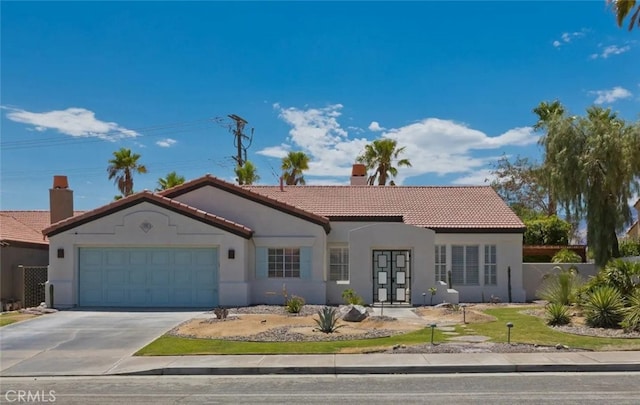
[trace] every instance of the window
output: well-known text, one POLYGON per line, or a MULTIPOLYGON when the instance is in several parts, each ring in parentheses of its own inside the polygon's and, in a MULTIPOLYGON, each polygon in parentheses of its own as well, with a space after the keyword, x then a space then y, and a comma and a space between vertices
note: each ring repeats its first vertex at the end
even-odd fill
POLYGON ((497 285, 497 264, 496 249, 496 245, 484 245, 484 285, 497 285))
POLYGON ((452 248, 452 284, 461 285, 479 285, 479 246, 466 246, 454 245, 452 248))
POLYGON ((329 279, 332 281, 349 281, 349 252, 348 247, 333 247, 329 249, 329 279))
POLYGON ((268 248, 268 278, 300 278, 300 249, 296 248, 268 248))
POLYGON ((447 282, 446 259, 446 245, 435 245, 435 281, 442 281, 447 282))

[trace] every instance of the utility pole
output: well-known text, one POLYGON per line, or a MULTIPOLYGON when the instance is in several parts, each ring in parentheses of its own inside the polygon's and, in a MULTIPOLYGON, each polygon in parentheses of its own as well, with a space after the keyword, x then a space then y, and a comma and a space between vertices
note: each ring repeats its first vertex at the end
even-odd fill
POLYGON ((251 137, 247 136, 243 132, 245 126, 248 122, 241 117, 235 114, 231 114, 227 116, 235 122, 235 128, 230 128, 232 133, 234 134, 234 145, 237 149, 237 154, 234 159, 239 167, 243 166, 246 159, 247 149, 251 144, 253 136, 253 128, 251 132, 251 137), (242 145, 245 139, 248 143, 247 145, 242 145))

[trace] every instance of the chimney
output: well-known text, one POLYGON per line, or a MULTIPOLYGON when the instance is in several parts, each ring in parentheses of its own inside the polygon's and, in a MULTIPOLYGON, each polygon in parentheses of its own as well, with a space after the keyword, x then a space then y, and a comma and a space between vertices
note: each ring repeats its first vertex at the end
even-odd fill
POLYGON ((67 176, 56 175, 53 179, 53 187, 49 190, 50 200, 50 220, 52 224, 73 216, 74 212, 73 203, 73 191, 69 189, 67 176))
POLYGON ((350 185, 367 185, 367 175, 366 166, 363 164, 354 164, 352 167, 352 173, 350 181, 350 185))

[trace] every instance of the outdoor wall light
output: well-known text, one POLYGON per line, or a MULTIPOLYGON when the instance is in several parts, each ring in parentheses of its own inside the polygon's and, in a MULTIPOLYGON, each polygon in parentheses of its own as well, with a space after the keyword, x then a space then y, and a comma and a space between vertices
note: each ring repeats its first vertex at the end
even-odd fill
POLYGON ((432 323, 430 324, 431 330, 431 345, 435 344, 434 343, 434 330, 437 325, 435 324, 437 323, 432 323))
POLYGON ((228 249, 228 259, 235 259, 235 249, 228 249))
POLYGON ((59 248, 58 250, 57 248, 57 258, 64 258, 64 250, 63 248, 59 248))
POLYGON ((510 338, 511 330, 513 327, 514 326, 512 322, 509 322, 505 325, 507 326, 508 334, 508 344, 510 344, 510 338))

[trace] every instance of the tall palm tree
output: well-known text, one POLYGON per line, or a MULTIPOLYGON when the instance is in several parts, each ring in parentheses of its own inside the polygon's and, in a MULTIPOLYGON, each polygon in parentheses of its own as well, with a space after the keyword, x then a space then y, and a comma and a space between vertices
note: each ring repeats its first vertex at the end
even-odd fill
POLYGON ((160 191, 168 189, 176 186, 181 184, 185 182, 185 177, 177 174, 174 170, 166 175, 166 177, 158 179, 158 186, 155 191, 160 191))
POLYGON ((257 170, 255 166, 252 162, 248 160, 244 162, 243 166, 238 166, 234 169, 237 179, 239 185, 251 185, 256 182, 259 181, 260 177, 257 173, 257 170))
POLYGON ((109 181, 113 179, 123 197, 125 197, 133 193, 133 172, 141 174, 147 173, 147 168, 143 165, 138 163, 138 161, 141 156, 132 152, 130 149, 122 148, 112 153, 114 158, 109 160, 109 165, 107 169, 109 181))
POLYGON ((405 151, 405 147, 397 148, 397 141, 386 138, 376 140, 365 146, 365 152, 357 158, 357 161, 365 164, 368 170, 375 169, 375 172, 369 177, 368 181, 369 185, 374 185, 377 177, 378 185, 385 186, 390 175, 396 177, 398 170, 392 165, 396 159, 398 168, 402 166, 411 167, 412 165, 408 159, 403 159, 397 160, 400 154, 405 151))
POLYGON ((306 183, 303 174, 303 170, 308 170, 309 158, 303 151, 291 151, 282 160, 283 177, 287 185, 299 185, 297 184, 305 185, 306 183))
MULTIPOLYGON (((625 19, 633 10, 636 5, 636 0, 607 0, 608 3, 612 4, 614 11, 616 15, 616 20, 619 27, 621 27, 625 19)), ((639 4, 635 11, 632 15, 629 22, 628 30, 631 31, 636 23, 640 26, 640 6, 639 4)))

